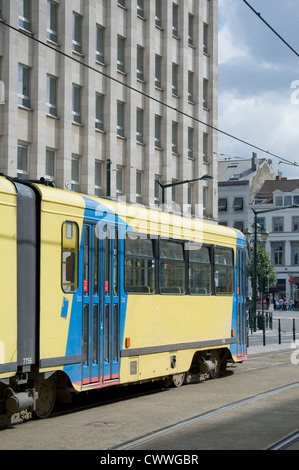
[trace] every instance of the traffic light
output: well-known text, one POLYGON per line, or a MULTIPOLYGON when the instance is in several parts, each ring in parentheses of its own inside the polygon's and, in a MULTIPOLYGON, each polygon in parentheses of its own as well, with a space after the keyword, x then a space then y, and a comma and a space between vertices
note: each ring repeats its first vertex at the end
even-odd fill
POLYGON ((293 282, 293 276, 291 275, 289 275, 289 280, 288 278, 289 285, 293 285, 294 280, 293 282))
POLYGON ((268 276, 264 276, 259 278, 259 291, 262 293, 268 293, 269 291, 269 278, 268 276))

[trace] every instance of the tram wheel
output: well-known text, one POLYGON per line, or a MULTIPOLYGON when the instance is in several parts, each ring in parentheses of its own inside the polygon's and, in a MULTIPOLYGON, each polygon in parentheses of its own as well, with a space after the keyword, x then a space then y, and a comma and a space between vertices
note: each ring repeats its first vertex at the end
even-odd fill
POLYGON ((185 381, 186 377, 186 375, 185 373, 181 373, 179 374, 174 374, 172 377, 172 382, 175 387, 179 387, 183 385, 185 381))
POLYGON ((215 368, 215 369, 210 371, 210 377, 214 379, 218 378, 220 376, 221 370, 221 355, 220 351, 216 350, 212 350, 210 359, 213 364, 214 364, 215 368))
POLYGON ((51 413, 53 409, 55 403, 56 397, 56 387, 55 378, 53 374, 50 378, 46 379, 36 379, 34 385, 35 389, 38 394, 38 398, 36 402, 36 406, 34 412, 35 416, 39 418, 47 418, 51 413))

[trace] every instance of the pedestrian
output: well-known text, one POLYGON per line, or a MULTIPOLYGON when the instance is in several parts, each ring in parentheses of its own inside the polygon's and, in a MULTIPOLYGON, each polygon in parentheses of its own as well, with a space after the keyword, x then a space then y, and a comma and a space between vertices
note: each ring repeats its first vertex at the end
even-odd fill
POLYGON ((293 301, 290 297, 288 304, 288 310, 291 311, 293 310, 293 301))
POLYGON ((286 296, 283 301, 283 310, 286 311, 287 309, 287 302, 288 304, 286 296))
POLYGON ((269 310, 270 302, 270 297, 268 293, 266 297, 267 310, 269 310))
POLYGON ((280 297, 279 302, 279 309, 282 310, 283 310, 283 299, 284 298, 280 297))

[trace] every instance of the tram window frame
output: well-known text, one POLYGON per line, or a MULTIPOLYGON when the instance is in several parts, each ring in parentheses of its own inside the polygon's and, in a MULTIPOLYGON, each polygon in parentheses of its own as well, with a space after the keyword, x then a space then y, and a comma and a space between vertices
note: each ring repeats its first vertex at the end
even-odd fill
POLYGON ((188 250, 188 291, 190 295, 207 295, 209 296, 213 294, 212 257, 212 246, 208 245, 193 243, 189 243, 188 248, 185 246, 188 250), (203 270, 208 277, 205 283, 200 283, 197 288, 199 290, 195 291, 196 287, 192 287, 191 283, 195 274, 192 277, 192 270, 196 270, 199 269, 199 273, 201 276, 201 270, 203 270), (195 252, 199 253, 203 248, 207 254, 207 261, 199 258, 198 259, 191 257, 195 252))
POLYGON ((61 287, 63 292, 67 294, 74 294, 78 290, 79 278, 79 228, 76 222, 67 220, 62 223, 61 230, 61 287))
POLYGON ((127 232, 125 240, 124 273, 124 289, 127 294, 144 294, 151 295, 156 293, 156 266, 157 264, 155 254, 155 247, 154 240, 150 238, 147 234, 138 234, 134 232, 127 232), (148 252, 148 254, 144 254, 141 247, 142 241, 151 242, 151 248, 148 252), (127 284, 128 279, 134 279, 134 277, 140 281, 140 285, 127 284), (130 253, 128 250, 128 240, 132 243, 130 253), (147 276, 144 275, 146 271, 144 270, 149 270, 147 276))
POLYGON ((221 246, 214 246, 214 272, 215 294, 218 295, 227 295, 231 296, 234 292, 234 272, 235 260, 234 251, 232 248, 221 246), (231 264, 222 263, 217 260, 217 251, 220 250, 224 253, 226 252, 231 254, 231 264), (225 290, 220 286, 224 286, 224 284, 217 284, 217 277, 218 276, 218 282, 220 279, 220 275, 225 272, 225 280, 226 278, 225 286, 225 290), (228 282, 227 278, 227 274, 229 274, 230 278, 228 282), (219 274, 216 276, 216 272, 219 274))
POLYGON ((180 295, 185 295, 187 292, 186 285, 187 287, 186 264, 186 255, 184 247, 184 242, 180 240, 170 239, 166 239, 160 238, 159 243, 159 293, 163 295, 165 294, 180 295), (163 273, 164 266, 171 269, 169 272, 173 270, 172 268, 183 266, 182 270, 183 276, 181 285, 174 285, 167 283, 167 280, 173 279, 173 275, 169 274, 165 277, 166 283, 162 285, 163 273), (166 253, 167 257, 163 252, 162 247, 165 244, 169 244, 169 247, 179 245, 181 248, 182 257, 175 257, 175 251, 170 252, 166 253))

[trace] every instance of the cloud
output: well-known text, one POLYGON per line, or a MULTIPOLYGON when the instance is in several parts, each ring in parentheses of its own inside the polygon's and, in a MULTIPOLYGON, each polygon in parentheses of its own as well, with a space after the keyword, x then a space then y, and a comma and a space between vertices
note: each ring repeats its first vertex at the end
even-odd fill
MULTIPOLYGON (((219 0, 219 128, 237 137, 288 160, 299 161, 299 58, 295 56, 243 2, 238 0, 219 0)), ((298 3, 291 0, 284 2, 283 7, 280 0, 263 0, 262 5, 259 0, 251 0, 251 5, 294 47, 299 46, 299 39, 297 33, 298 3)), ((261 158, 268 155, 228 137, 219 134, 219 153, 249 158, 254 150, 261 158)), ((277 170, 283 171, 283 175, 293 178, 299 178, 299 169, 286 165, 278 165, 279 159, 272 158, 277 170)))

